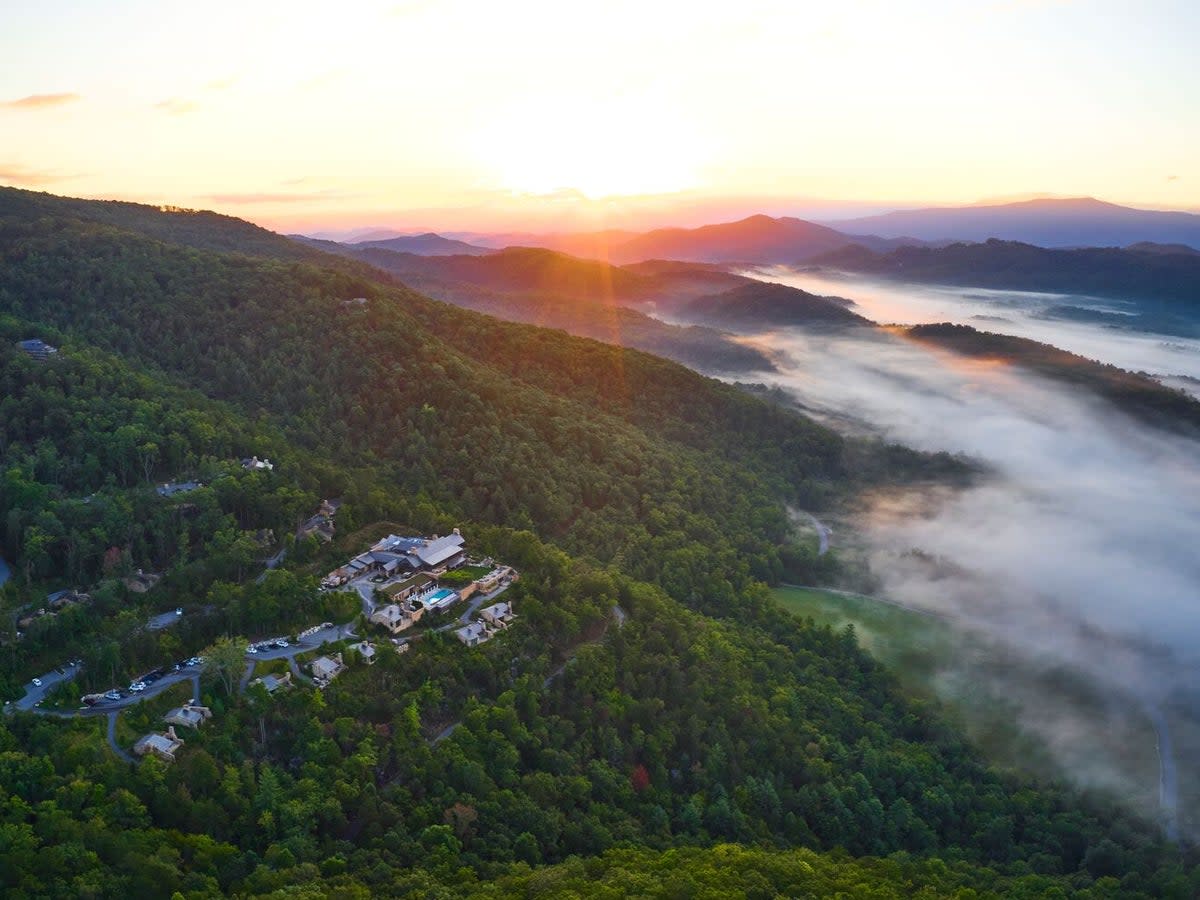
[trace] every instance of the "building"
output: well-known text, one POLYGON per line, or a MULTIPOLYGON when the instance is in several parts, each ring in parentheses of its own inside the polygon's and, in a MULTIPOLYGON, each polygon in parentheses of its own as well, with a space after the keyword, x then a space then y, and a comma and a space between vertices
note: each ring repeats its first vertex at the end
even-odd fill
POLYGON ((172 497, 178 494, 189 492, 197 489, 203 487, 202 483, 195 481, 187 481, 176 483, 166 483, 159 485, 156 489, 157 493, 164 498, 172 497))
POLYGON ((426 591, 417 597, 413 602, 414 607, 420 604, 426 612, 440 611, 448 608, 461 600, 458 591, 447 588, 435 588, 426 591))
POLYGON ((456 630, 455 635, 459 640, 469 647, 477 646, 489 640, 492 635, 484 622, 480 621, 476 621, 456 630))
POLYGON ((357 644, 353 645, 353 649, 357 650, 364 661, 367 665, 372 665, 376 662, 377 650, 367 641, 365 640, 357 644))
POLYGON ((499 566, 494 568, 486 575, 476 581, 475 584, 478 590, 483 593, 489 593, 499 587, 504 583, 515 579, 515 573, 509 566, 499 566))
POLYGON ((412 609, 393 603, 375 610, 370 617, 371 622, 382 625, 394 634, 413 626, 421 618, 425 611, 423 607, 412 609))
POLYGON ((502 601, 480 610, 480 618, 492 628, 501 629, 508 627, 515 617, 511 603, 502 601))
POLYGON ((175 733, 173 726, 169 726, 166 732, 148 734, 139 739, 133 747, 135 754, 143 757, 149 753, 153 754, 169 762, 175 761, 175 752, 185 743, 175 733))
POLYGON ((465 559, 465 541, 456 528, 450 536, 432 538, 410 552, 408 559, 409 563, 414 570, 431 572, 439 574, 462 564, 465 559))
POLYGON ((320 686, 325 686, 340 674, 345 668, 341 653, 337 653, 335 657, 322 656, 312 662, 311 669, 314 681, 320 686))
POLYGON ((244 469, 255 471, 263 470, 264 471, 269 471, 273 470, 274 466, 269 460, 265 458, 261 460, 255 455, 250 458, 241 460, 241 464, 244 469))
POLYGON ((187 704, 181 707, 170 710, 164 717, 164 721, 172 725, 179 725, 198 729, 202 724, 212 717, 212 711, 206 707, 187 704))
POLYGON ((289 688, 292 684, 292 676, 290 671, 286 671, 281 675, 268 674, 254 680, 253 684, 260 684, 266 689, 269 694, 273 694, 282 689, 289 688))
POLYGON ((40 361, 45 361, 52 355, 57 353, 58 349, 46 343, 40 339, 30 339, 17 342, 17 346, 31 358, 40 361))
POLYGON ((431 588, 437 588, 436 580, 424 573, 417 573, 399 582, 389 585, 380 591, 392 602, 402 603, 431 588))

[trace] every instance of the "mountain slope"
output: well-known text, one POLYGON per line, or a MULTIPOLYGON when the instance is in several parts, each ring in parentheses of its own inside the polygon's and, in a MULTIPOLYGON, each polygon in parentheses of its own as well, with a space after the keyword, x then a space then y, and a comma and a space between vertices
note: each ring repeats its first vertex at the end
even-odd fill
POLYGON ((1070 199, 1039 199, 1007 204, 905 210, 825 224, 847 232, 864 232, 891 237, 909 236, 931 241, 950 240, 981 242, 991 238, 1028 243, 1048 247, 1123 247, 1136 242, 1178 243, 1200 250, 1200 214, 1135 209, 1088 198, 1070 199))
MULTIPOLYGON (((780 873, 768 859, 727 860, 721 887, 764 894, 871 881, 898 894, 930 878, 1002 890, 1010 875, 1031 891, 1079 886, 1149 895, 1168 884, 1187 894, 1187 873, 1141 824, 1054 785, 1033 785, 991 770, 936 713, 907 699, 848 632, 819 628, 776 610, 759 579, 822 577, 830 560, 791 540, 784 502, 813 505, 850 486, 845 441, 822 427, 658 358, 446 307, 333 257, 301 262, 194 249, 221 236, 190 233, 185 246, 86 218, 87 207, 31 218, 0 203, 0 308, 5 310, 0 500, 19 564, 47 554, 52 572, 90 541, 93 526, 118 536, 156 502, 164 525, 100 562, 101 571, 129 571, 141 558, 174 557, 160 600, 124 592, 113 577, 96 589, 95 606, 49 629, 38 648, 16 643, 0 656, 6 674, 26 677, 52 650, 69 659, 86 639, 88 689, 198 651, 224 634, 289 634, 323 617, 337 598, 318 591, 314 579, 392 526, 442 532, 461 524, 473 550, 516 565, 516 625, 477 649, 428 630, 401 655, 381 638, 375 666, 346 648, 348 670, 319 692, 299 683, 275 696, 202 675, 199 695, 216 714, 169 765, 151 759, 134 768, 110 753, 96 721, 21 713, 0 718, 0 889, 15 896, 274 896, 299 894, 460 896, 477 882, 509 875, 542 895, 588 871, 618 887, 629 882, 615 867, 659 868, 673 896, 678 855, 593 862, 611 847, 678 849, 730 841, 839 851, 780 873), (284 570, 258 580, 257 526, 289 529, 313 496, 341 496, 337 547, 296 544, 284 570), (221 476, 176 501, 159 502, 151 484, 162 469, 208 467, 221 476), (279 471, 248 474, 232 456, 260 443, 282 453, 279 471), (61 342, 60 359, 31 361, 12 342, 35 333, 61 342), (188 608, 173 634, 144 628, 147 604, 188 608), (843 853, 920 856, 922 863, 845 865, 843 853), (179 537, 202 529, 212 545, 179 537)), ((4 604, 40 602, 49 586, 36 578, 0 591, 4 604)), ((154 706, 123 712, 116 732, 162 727, 154 706)), ((704 855, 690 850, 682 862, 710 882, 704 855)))
POLYGON ((698 298, 682 305, 677 313, 685 319, 734 328, 755 330, 781 326, 819 326, 872 325, 871 321, 851 311, 849 301, 815 295, 799 289, 776 283, 752 282, 719 294, 698 298))

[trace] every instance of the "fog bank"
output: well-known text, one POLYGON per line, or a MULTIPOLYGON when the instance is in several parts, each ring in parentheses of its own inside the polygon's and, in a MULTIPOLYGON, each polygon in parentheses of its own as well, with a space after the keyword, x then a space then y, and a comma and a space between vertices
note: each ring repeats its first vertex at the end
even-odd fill
MULTIPOLYGON (((1200 659, 1200 444, 1139 425, 1103 402, 1008 365, 972 360, 882 331, 859 329, 846 335, 816 336, 785 328, 750 339, 779 355, 779 372, 765 379, 788 391, 815 414, 844 427, 865 429, 922 450, 960 452, 985 462, 994 475, 965 491, 933 489, 874 496, 853 522, 883 595, 904 604, 949 615, 956 625, 1010 649, 1013 671, 989 673, 1026 727, 1038 731, 1069 773, 1086 783, 1121 789, 1131 774, 1087 751, 1098 730, 1108 726, 1057 708, 1028 687, 1039 679, 1087 678, 1124 718, 1138 717, 1153 750, 1152 720, 1167 705, 1193 704, 1200 659), (1010 677, 1018 668, 1025 680, 1010 677)), ((1179 781, 1196 786, 1196 764, 1181 757, 1179 781)), ((1038 334, 1038 339, 1061 345, 1051 334, 1038 334)), ((953 319, 939 310, 930 319, 953 319)))

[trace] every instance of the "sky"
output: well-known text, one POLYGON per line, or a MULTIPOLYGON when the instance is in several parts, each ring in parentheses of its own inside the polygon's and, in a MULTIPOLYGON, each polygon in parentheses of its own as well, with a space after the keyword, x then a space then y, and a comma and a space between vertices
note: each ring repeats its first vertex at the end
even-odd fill
POLYGON ((955 204, 1034 195, 1089 196, 1146 207, 1200 210, 1200 5, 1191 0, 976 0, 972 2, 611 0, 603 4, 556 0, 380 0, 376 2, 93 0, 0 1, 0 184, 67 194, 216 209, 287 231, 377 226, 448 230, 531 230, 695 224, 759 212, 835 217, 914 205, 955 204))

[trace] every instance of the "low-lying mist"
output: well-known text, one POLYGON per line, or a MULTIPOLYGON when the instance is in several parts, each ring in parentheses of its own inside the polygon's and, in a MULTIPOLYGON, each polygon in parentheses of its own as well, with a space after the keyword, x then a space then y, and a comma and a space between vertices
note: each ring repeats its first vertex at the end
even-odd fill
POLYGON ((786 284, 817 294, 847 297, 856 301, 855 311, 879 323, 912 324, 951 321, 994 332, 1029 338, 1132 371, 1154 375, 1165 383, 1200 397, 1200 340, 1148 332, 1087 321, 1072 321, 1062 316, 1064 308, 1097 310, 1119 320, 1135 308, 1130 304, 1117 300, 1068 295, 908 284, 837 273, 817 274, 776 267, 747 272, 754 277, 786 284))
MULTIPOLYGON (((797 330, 779 330, 751 338, 778 356, 779 371, 766 379, 792 393, 812 413, 842 427, 869 430, 918 449, 959 452, 985 462, 993 474, 965 491, 934 489, 878 495, 852 518, 861 551, 887 599, 948 615, 957 628, 1005 648, 1010 665, 984 674, 1027 729, 1038 732, 1068 775, 1084 783, 1158 799, 1156 741, 1170 740, 1166 723, 1198 720, 1194 691, 1200 666, 1200 444, 1140 426, 1106 404, 1005 364, 970 360, 867 327, 840 335, 813 336, 797 330), (1117 718, 1136 721, 1129 740, 1146 742, 1153 769, 1129 772, 1117 753, 1099 750, 1117 718), (1068 697, 1077 678, 1108 712, 1069 710, 1043 690, 1049 683, 1068 697)), ((1174 832, 1175 789, 1168 783, 1163 795, 1164 823, 1174 832)), ((1195 768, 1180 770, 1184 790, 1198 790, 1195 768)), ((1037 339, 1061 345, 1051 333, 1037 339)))

